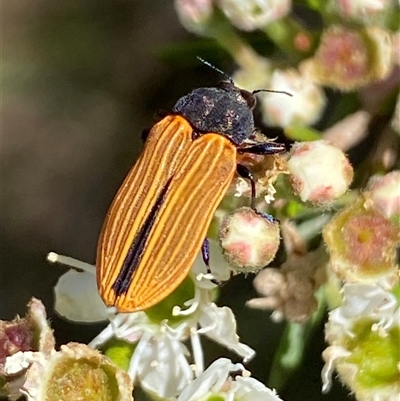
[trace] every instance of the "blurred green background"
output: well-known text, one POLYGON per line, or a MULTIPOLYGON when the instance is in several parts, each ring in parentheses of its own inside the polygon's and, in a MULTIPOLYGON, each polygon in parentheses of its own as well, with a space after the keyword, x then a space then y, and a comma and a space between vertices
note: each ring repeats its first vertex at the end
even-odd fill
MULTIPOLYGON (((11 319, 17 314, 24 315, 27 303, 32 296, 40 298, 46 306, 58 344, 74 341, 88 342, 98 333, 103 325, 75 325, 59 318, 53 311, 53 286, 65 269, 47 264, 45 258, 50 250, 93 263, 98 236, 107 209, 122 180, 141 151, 141 130, 152 126, 160 113, 169 111, 178 98, 197 86, 211 86, 220 80, 220 76, 197 61, 192 53, 207 58, 212 48, 184 30, 177 19, 172 1, 158 0, 113 0, 105 1, 83 0, 20 0, 3 3, 2 32, 2 110, 1 235, 0 318, 11 319)), ((244 302, 254 296, 250 278, 237 277, 222 287, 220 302, 233 308, 238 317, 238 330, 242 341, 256 349, 258 355, 248 366, 255 377, 265 382, 284 326, 270 323, 267 312, 245 309, 244 302)), ((313 339, 302 369, 279 395, 287 401, 323 400, 330 401, 351 399, 338 383, 328 395, 321 395, 320 371, 323 365, 320 354, 324 348, 322 326, 313 339)), ((205 340, 206 365, 219 356, 229 355, 225 350, 205 340)), ((217 66, 231 73, 233 68, 224 52, 211 51, 213 59, 222 62, 217 66)), ((135 400, 145 400, 135 392, 135 400)))

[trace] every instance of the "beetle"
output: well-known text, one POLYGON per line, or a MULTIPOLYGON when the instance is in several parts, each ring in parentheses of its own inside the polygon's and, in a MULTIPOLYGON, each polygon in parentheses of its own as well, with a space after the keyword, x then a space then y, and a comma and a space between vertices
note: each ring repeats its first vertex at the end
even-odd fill
MULTIPOLYGON (((156 304, 173 292, 186 277, 203 243, 214 213, 236 173, 252 178, 250 172, 244 167, 237 164, 237 153, 272 154, 285 151, 285 146, 271 141, 257 142, 250 140, 255 131, 253 113, 256 102, 255 93, 260 91, 249 92, 239 88, 230 80, 219 83, 216 87, 199 88, 182 97, 177 101, 170 114, 154 125, 147 136, 142 154, 129 172, 117 193, 106 216, 99 239, 96 260, 98 290, 106 305, 115 307, 119 312, 132 312, 146 309, 156 304)), ((255 186, 252 180, 252 199, 255 198, 255 186)))

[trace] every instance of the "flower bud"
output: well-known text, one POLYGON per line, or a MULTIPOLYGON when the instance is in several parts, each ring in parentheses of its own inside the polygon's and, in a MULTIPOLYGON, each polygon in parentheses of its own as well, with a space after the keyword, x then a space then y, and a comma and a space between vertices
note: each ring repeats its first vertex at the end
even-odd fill
POLYGON ((212 0, 175 0, 175 8, 179 17, 180 21, 185 28, 190 31, 201 35, 206 28, 207 24, 213 13, 213 9, 212 0))
POLYGON ((343 152, 338 148, 322 140, 317 141, 296 143, 292 147, 287 165, 290 171, 290 180, 295 193, 300 197, 303 202, 308 201, 320 205, 327 205, 345 193, 348 189, 353 177, 353 169, 343 152))
POLYGON ((262 28, 268 24, 281 18, 288 14, 291 9, 291 0, 218 0, 218 5, 229 20, 238 28, 247 31, 252 31, 256 29, 262 28))
POLYGON ((330 8, 339 14, 343 19, 351 19, 366 23, 379 23, 379 21, 383 21, 385 17, 393 8, 394 4, 393 0, 354 0, 350 1, 346 0, 330 0, 330 8))
POLYGON ((368 206, 373 208, 395 224, 400 226, 400 170, 396 170, 383 176, 374 176, 370 178, 366 190, 363 194, 365 200, 368 206))
POLYGON ((272 261, 279 247, 280 238, 279 233, 279 223, 270 216, 263 215, 248 207, 242 207, 224 219, 221 225, 219 235, 220 242, 225 257, 232 266, 233 270, 238 273, 243 272, 255 272, 261 269, 272 261))
POLYGON ((275 70, 272 75, 271 80, 269 84, 271 88, 287 91, 295 96, 289 97, 282 94, 272 93, 262 93, 259 95, 262 105, 262 110, 265 123, 269 125, 279 126, 284 128, 290 125, 299 125, 304 126, 311 125, 318 121, 324 109, 326 102, 326 98, 323 90, 319 85, 312 82, 305 76, 301 74, 295 69, 290 69, 286 70, 275 70))
POLYGON ((270 60, 263 58, 260 55, 256 60, 252 62, 250 67, 237 69, 232 75, 232 78, 236 86, 242 88, 246 88, 246 90, 251 91, 269 87, 270 78, 271 74, 271 64, 270 60))

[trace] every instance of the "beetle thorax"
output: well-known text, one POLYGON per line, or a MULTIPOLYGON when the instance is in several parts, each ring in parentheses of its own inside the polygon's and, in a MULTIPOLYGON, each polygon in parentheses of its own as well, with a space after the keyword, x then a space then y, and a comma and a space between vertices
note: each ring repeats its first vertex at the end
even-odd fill
POLYGON ((200 134, 205 133, 218 133, 227 137, 234 143, 239 145, 253 133, 254 129, 254 123, 252 109, 249 107, 248 100, 244 98, 240 89, 229 83, 225 83, 219 87, 207 88, 198 88, 187 95, 180 98, 173 108, 173 112, 180 114, 188 120, 196 132, 200 134))

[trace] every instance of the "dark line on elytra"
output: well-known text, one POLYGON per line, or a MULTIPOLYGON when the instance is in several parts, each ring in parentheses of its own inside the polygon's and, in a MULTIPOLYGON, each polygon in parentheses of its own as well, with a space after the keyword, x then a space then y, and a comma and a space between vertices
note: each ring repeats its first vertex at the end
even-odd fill
POLYGON ((158 212, 164 200, 172 178, 170 178, 163 188, 151 209, 146 219, 134 239, 122 266, 121 270, 111 288, 115 291, 116 297, 126 293, 132 281, 134 272, 137 268, 142 258, 146 242, 156 219, 158 212))

